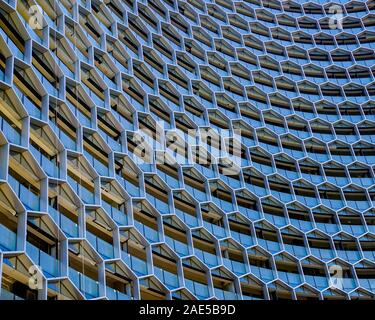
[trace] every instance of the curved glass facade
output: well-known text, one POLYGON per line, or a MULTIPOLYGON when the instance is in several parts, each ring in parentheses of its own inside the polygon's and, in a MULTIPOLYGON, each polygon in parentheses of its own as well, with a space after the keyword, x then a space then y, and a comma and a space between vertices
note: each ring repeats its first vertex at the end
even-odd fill
POLYGON ((375 1, 354 1, 202 0, 0 0, 0 299, 112 299, 116 300, 161 299, 373 299, 375 294, 375 81, 375 1))

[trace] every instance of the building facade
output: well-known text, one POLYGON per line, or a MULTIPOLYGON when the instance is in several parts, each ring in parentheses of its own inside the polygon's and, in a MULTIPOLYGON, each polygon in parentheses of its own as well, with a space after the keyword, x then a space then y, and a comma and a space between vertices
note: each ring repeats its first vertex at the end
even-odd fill
POLYGON ((375 294, 375 184, 374 175, 375 153, 375 1, 366 1, 242 0, 0 0, 0 299, 267 299, 373 299, 375 294))

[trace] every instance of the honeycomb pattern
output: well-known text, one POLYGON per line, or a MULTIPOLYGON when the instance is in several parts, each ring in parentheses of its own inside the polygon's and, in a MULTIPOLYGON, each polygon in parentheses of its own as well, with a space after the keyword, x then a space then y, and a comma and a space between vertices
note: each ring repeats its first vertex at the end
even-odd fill
POLYGON ((375 292, 375 185, 374 174, 375 152, 375 1, 356 1, 200 0, 0 0, 0 268, 0 299, 373 299, 375 292), (230 156, 235 147, 240 150, 239 161, 230 156), (208 128, 215 130, 210 138, 203 139, 208 128), (202 154, 207 155, 208 161, 201 161, 202 154), (342 20, 332 19, 339 13, 342 20))

